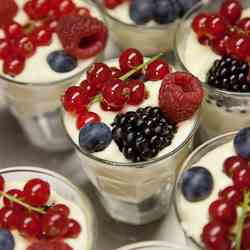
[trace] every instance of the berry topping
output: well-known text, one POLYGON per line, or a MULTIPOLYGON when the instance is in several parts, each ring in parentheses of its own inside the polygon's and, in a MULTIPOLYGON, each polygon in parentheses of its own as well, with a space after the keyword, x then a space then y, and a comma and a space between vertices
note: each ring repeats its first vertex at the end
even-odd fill
POLYGON ((127 86, 126 86, 129 90, 129 98, 127 102, 130 105, 138 105, 142 103, 145 98, 145 86, 143 82, 144 81, 136 80, 131 80, 127 82, 127 86))
POLYGON ((249 160, 250 158, 250 128, 242 128, 235 137, 234 140, 234 147, 236 152, 242 157, 249 160))
MULTIPOLYGON (((35 15, 32 15, 31 18, 35 19, 33 20, 38 20, 47 17, 48 14, 50 10, 50 0, 29 0, 31 1, 30 5, 32 8, 33 13, 35 13, 35 15)), ((30 12, 26 13, 29 14, 29 13, 30 12)))
POLYGON ((8 25, 4 26, 4 30, 5 34, 8 39, 14 39, 14 40, 19 38, 23 35, 23 31, 22 27, 19 23, 13 22, 9 23, 8 25))
MULTIPOLYGON (((7 207, 14 208, 12 209, 19 210, 23 208, 21 205, 11 201, 5 197, 4 196, 3 201, 4 205, 7 207)), ((23 194, 23 192, 21 190, 17 189, 12 189, 8 191, 7 194, 19 199, 23 200, 24 199, 23 194)))
POLYGON ((232 57, 223 57, 222 59, 216 60, 211 68, 208 73, 207 78, 207 83, 211 86, 213 86, 219 89, 237 92, 249 92, 250 90, 250 82, 247 80, 249 72, 249 65, 243 61, 231 58, 232 57))
POLYGON ((84 93, 90 97, 93 97, 97 95, 98 93, 98 89, 95 85, 90 83, 86 80, 83 80, 80 84, 81 87, 84 93))
POLYGON ((13 236, 10 231, 4 229, 0 229, 0 249, 5 250, 14 250, 15 244, 15 240, 13 236))
POLYGON ((3 206, 0 210, 0 228, 7 229, 15 229, 17 226, 19 219, 20 212, 18 212, 12 208, 4 207, 3 206))
POLYGON ((242 167, 238 168, 234 171, 233 176, 234 185, 238 188, 243 190, 248 189, 250 188, 250 169, 244 168, 245 167, 242 167))
POLYGON ((194 202, 206 199, 211 193, 213 189, 214 184, 212 175, 211 174, 206 168, 200 167, 192 167, 184 172, 182 178, 181 187, 182 193, 186 199, 187 200, 191 202, 194 202))
POLYGON ((248 17, 249 18, 245 18, 241 19, 237 25, 239 27, 244 31, 249 32, 250 32, 250 18, 248 17))
POLYGON ((4 180, 3 176, 0 175, 0 191, 3 191, 4 189, 5 184, 5 180, 4 180))
POLYGON ((154 157, 163 149, 171 144, 173 138, 176 131, 176 126, 168 122, 158 107, 148 107, 144 108, 140 108, 135 112, 128 112, 123 114, 121 113, 117 115, 112 126, 113 126, 112 133, 113 138, 120 150, 128 160, 135 162, 145 161, 150 159, 154 157))
POLYGON ((36 29, 32 32, 32 38, 37 46, 47 46, 51 43, 52 39, 52 33, 49 28, 45 27, 40 27, 36 29))
POLYGON ((53 8, 54 12, 54 15, 58 18, 69 15, 75 12, 76 11, 76 7, 73 1, 71 0, 61 0, 58 5, 57 5, 53 8))
POLYGON ((57 204, 53 206, 48 209, 48 212, 52 212, 50 211, 56 212, 54 211, 62 213, 64 215, 62 216, 68 217, 70 213, 70 211, 69 207, 65 206, 67 205, 61 204, 57 204))
POLYGON ((60 19, 57 29, 58 36, 66 52, 73 56, 78 58, 83 59, 89 58, 95 56, 99 53, 105 48, 107 40, 107 29, 102 22, 93 17, 87 16, 81 16, 69 15, 60 19))
POLYGON ((235 170, 241 167, 246 168, 248 168, 249 167, 248 162, 247 160, 239 156, 232 156, 228 158, 224 161, 223 168, 224 172, 230 177, 232 176, 235 170))
POLYGON ((4 61, 3 70, 5 74, 9 75, 14 77, 15 76, 19 74, 24 70, 25 64, 25 60, 22 56, 14 55, 10 57, 9 57, 4 61))
POLYGON ((214 52, 218 54, 223 56, 226 55, 227 55, 227 45, 230 37, 228 36, 230 35, 225 34, 225 35, 219 38, 220 39, 215 39, 211 41, 211 46, 214 52))
POLYGON ((224 17, 230 24, 234 24, 240 19, 242 12, 242 7, 240 3, 240 1, 236 0, 225 0, 222 4, 220 10, 220 15, 224 17))
POLYGON ((29 250, 74 250, 68 244, 58 239, 56 240, 49 240, 51 241, 45 240, 40 240, 33 243, 26 249, 29 250))
POLYGON ((0 10, 0 26, 9 24, 13 19, 16 15, 18 11, 18 7, 15 1, 16 0, 3 0, 5 1, 1 1, 0 10))
POLYGON ((0 59, 4 59, 4 60, 8 58, 9 56, 9 52, 12 51, 12 47, 10 42, 4 39, 0 39, 0 59))
POLYGON ((102 120, 100 118, 96 113, 92 112, 88 112, 78 115, 77 120, 77 128, 79 129, 83 127, 87 124, 91 122, 92 123, 98 123, 102 120))
POLYGON ((103 0, 105 7, 109 9, 113 9, 122 3, 123 0, 103 0))
POLYGON ((31 205, 36 206, 41 206, 46 205, 47 201, 48 202, 50 195, 50 187, 48 183, 40 179, 31 179, 26 183, 24 187, 23 192, 25 199, 25 201, 31 205))
POLYGON ((36 46, 34 42, 30 37, 26 36, 22 36, 21 38, 16 41, 16 48, 19 54, 20 53, 24 58, 28 58, 34 55, 36 51, 36 46))
POLYGON ((192 25, 193 30, 197 33, 199 37, 205 36, 207 31, 207 24, 209 16, 209 14, 207 13, 200 13, 200 14, 196 16, 193 20, 192 25))
POLYGON ((206 25, 207 36, 208 35, 210 39, 214 39, 222 37, 227 32, 228 26, 228 25, 224 18, 218 15, 211 15, 210 17, 209 15, 206 25))
POLYGON ((79 235, 81 231, 81 227, 79 223, 73 219, 69 219, 67 225, 67 233, 63 236, 66 237, 71 238, 75 238, 79 236, 77 235, 79 235))
POLYGON ((58 73, 64 73, 69 72, 73 70, 77 67, 77 59, 67 54, 63 51, 54 51, 49 54, 47 58, 47 61, 52 70, 53 70, 58 73))
POLYGON ((171 122, 180 122, 190 118, 197 110, 202 102, 203 96, 203 90, 199 80, 191 74, 182 72, 177 72, 175 73, 171 73, 167 75, 163 81, 160 89, 159 98, 159 105, 163 113, 169 118, 171 122))
POLYGON ((82 149, 90 153, 98 152, 103 150, 107 147, 108 147, 112 140, 112 134, 110 129, 106 124, 102 123, 88 123, 87 125, 82 128, 81 128, 79 136, 79 144, 82 149))
POLYGON ((165 76, 171 72, 171 68, 165 61, 161 59, 158 59, 156 60, 147 66, 149 67, 146 68, 145 79, 151 81, 155 81, 162 80, 165 76))
POLYGON ((119 62, 120 68, 124 74, 125 73, 126 73, 133 69, 137 67, 137 66, 142 64, 144 59, 143 55, 138 50, 131 48, 128 49, 122 52, 119 58, 119 62))
POLYGON ((239 205, 243 200, 243 195, 240 189, 234 186, 230 186, 228 187, 227 187, 219 193, 219 197, 226 201, 227 203, 231 203, 234 206, 239 205))

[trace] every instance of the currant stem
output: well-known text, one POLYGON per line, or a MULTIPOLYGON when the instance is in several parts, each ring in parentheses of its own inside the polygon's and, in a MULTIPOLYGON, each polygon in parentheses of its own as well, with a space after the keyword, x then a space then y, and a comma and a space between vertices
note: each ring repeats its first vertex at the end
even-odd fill
POLYGON ((241 250, 242 235, 243 233, 244 222, 246 218, 249 208, 250 196, 249 198, 250 192, 248 191, 247 193, 245 190, 244 194, 244 198, 242 206, 242 213, 237 224, 236 237, 236 250, 241 250))
POLYGON ((17 198, 2 191, 0 191, 0 195, 1 195, 6 198, 12 202, 14 202, 26 208, 31 211, 34 211, 41 214, 46 214, 46 213, 43 208, 37 208, 30 205, 22 201, 17 198))

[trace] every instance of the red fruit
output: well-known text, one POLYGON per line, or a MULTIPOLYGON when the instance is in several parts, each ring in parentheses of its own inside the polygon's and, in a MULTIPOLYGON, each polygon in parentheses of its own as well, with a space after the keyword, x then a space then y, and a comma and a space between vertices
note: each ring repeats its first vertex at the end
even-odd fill
POLYGON ((206 35, 207 24, 208 18, 211 15, 207 13, 200 13, 200 14, 196 16, 193 20, 192 25, 193 31, 194 29, 195 33, 197 33, 199 37, 206 35))
POLYGON ((130 105, 138 105, 142 103, 145 97, 145 86, 143 82, 139 80, 130 80, 127 84, 127 86, 129 90, 129 98, 127 102, 130 105))
POLYGON ((45 29, 53 33, 54 31, 55 33, 58 25, 58 20, 54 19, 46 21, 44 25, 45 29))
POLYGON ((47 46, 51 43, 52 39, 52 33, 48 27, 47 29, 44 25, 43 27, 35 29, 32 33, 32 38, 37 46, 47 46))
POLYGON ((205 35, 203 36, 198 37, 198 40, 200 44, 207 46, 209 46, 211 42, 208 37, 206 37, 205 35))
POLYGON ((60 212, 55 211, 56 212, 52 211, 49 212, 43 216, 42 225, 42 231, 43 235, 49 238, 61 237, 65 235, 67 231, 68 220, 69 219, 60 212))
POLYGON ((24 58, 28 58, 34 55, 36 51, 36 46, 34 42, 28 36, 24 36, 17 40, 16 42, 16 48, 19 54, 20 53, 24 58))
POLYGON ((75 220, 74 219, 70 219, 68 220, 67 229, 67 233, 63 236, 69 238, 74 238, 78 237, 81 231, 81 227, 79 223, 75 220))
POLYGON ((4 63, 3 68, 4 73, 11 76, 15 76, 19 74, 24 70, 25 64, 25 59, 23 57, 16 55, 14 55, 10 57, 5 59, 4 63))
POLYGON ((124 51, 123 51, 119 57, 119 62, 120 68, 124 74, 131 70, 135 68, 139 65, 143 63, 144 59, 144 58, 140 51, 139 51, 136 49, 130 48, 124 51))
POLYGON ((226 201, 226 202, 230 203, 234 206, 238 205, 242 202, 243 198, 243 194, 242 194, 241 190, 240 190, 234 186, 231 186, 227 187, 219 193, 219 197, 226 201))
POLYGON ((232 206, 232 204, 224 200, 217 200, 212 203, 211 204, 209 208, 209 213, 210 217, 214 220, 218 220, 224 223, 231 225, 235 223, 237 217, 236 210, 236 206, 232 206))
POLYGON ((231 177, 236 169, 241 168, 247 168, 249 167, 248 162, 247 160, 237 155, 236 156, 232 156, 226 159, 223 164, 223 169, 226 174, 230 177, 231 177))
POLYGON ((24 213, 18 220, 18 229, 22 236, 27 237, 36 238, 40 238, 42 229, 42 223, 41 219, 37 214, 33 213, 24 213))
POLYGON ((17 226, 18 221, 20 217, 20 211, 16 211, 12 208, 4 207, 0 209, 0 228, 9 229, 15 229, 17 226))
POLYGON ((190 118, 196 111, 199 107, 202 101, 203 97, 203 90, 199 80, 191 74, 182 72, 172 73, 168 74, 162 82, 159 95, 159 104, 162 111, 170 120, 172 122, 180 122, 190 118))
POLYGON ((243 30, 249 32, 250 32, 250 18, 245 18, 241 19, 237 25, 239 27, 243 30))
POLYGON ((74 250, 68 244, 64 242, 59 239, 54 239, 56 240, 41 240, 33 242, 30 246, 28 246, 27 250, 74 250))
POLYGON ((34 11, 35 15, 35 20, 37 20, 47 17, 49 13, 50 9, 50 0, 31 0, 31 5, 34 11))
POLYGON ((227 34, 222 37, 218 39, 216 39, 211 41, 211 46, 214 52, 220 55, 222 55, 222 56, 227 54, 227 43, 229 39, 229 35, 227 34))
POLYGON ((72 86, 67 89, 62 99, 63 104, 66 111, 70 112, 74 112, 78 110, 82 110, 82 108, 86 106, 90 101, 90 97, 86 95, 81 87, 76 86, 72 86))
POLYGON ((65 206, 67 205, 61 204, 57 204, 49 208, 48 212, 58 212, 62 213, 63 216, 68 217, 70 213, 70 211, 69 207, 65 206))
POLYGON ((109 104, 104 100, 102 100, 100 104, 102 109, 105 111, 112 112, 118 112, 122 110, 124 106, 125 105, 119 105, 121 106, 117 105, 118 106, 114 105, 113 106, 109 104))
POLYGON ((171 72, 171 68, 165 61, 161 59, 158 59, 156 60, 150 64, 148 66, 146 70, 145 77, 148 80, 155 81, 162 80, 165 76, 171 72))
POLYGON ((121 70, 115 67, 112 67, 110 68, 112 73, 112 78, 120 78, 123 74, 121 70))
POLYGON ((16 15, 18 11, 18 7, 15 1, 16 0, 3 0, 5 1, 1 1, 0 8, 0 26, 3 26, 9 24, 13 19, 16 15))
POLYGON ((108 104, 112 106, 121 106, 125 104, 129 97, 129 89, 123 81, 119 79, 110 79, 104 86, 102 90, 102 94, 103 98, 106 102, 108 104))
POLYGON ((25 199, 26 202, 33 206, 38 206, 38 207, 46 205, 49 199, 50 195, 50 188, 49 183, 46 182, 40 179, 36 178, 37 179, 32 179, 27 182, 24 187, 23 192, 25 199))
POLYGON ((234 185, 238 188, 243 190, 245 189, 249 189, 250 187, 250 169, 248 169, 244 167, 239 167, 234 171, 233 175, 233 179, 234 185))
POLYGON ((76 7, 73 1, 71 0, 61 0, 57 6, 57 7, 53 9, 54 11, 54 15, 59 18, 60 17, 69 15, 75 11, 76 9, 76 7))
POLYGON ((80 85, 80 86, 84 92, 86 96, 87 94, 89 97, 93 97, 97 95, 98 93, 98 87, 97 89, 95 85, 90 83, 86 80, 83 80, 80 85))
POLYGON ((97 55, 99 53, 105 48, 107 40, 107 29, 105 25, 100 21, 95 18, 88 16, 78 16, 70 15, 64 17, 60 19, 57 29, 58 35, 61 42, 66 52, 78 58, 83 59, 90 58, 97 55))
POLYGON ((8 40, 13 39, 15 40, 20 38, 23 34, 23 29, 21 25, 19 23, 15 22, 12 22, 8 24, 9 25, 4 26, 4 30, 5 34, 8 39, 8 40))
POLYGON ((106 8, 111 9, 113 9, 119 5, 124 1, 122 0, 104 0, 104 4, 106 8))
POLYGON ((84 7, 81 7, 76 9, 76 14, 82 16, 91 16, 90 10, 88 8, 84 7))
POLYGON ((211 250, 229 250, 230 248, 231 243, 228 236, 229 230, 228 226, 225 225, 218 221, 212 221, 206 225, 203 229, 203 231, 201 237, 206 249, 211 250))
POLYGON ((32 0, 30 0, 25 3, 23 8, 26 13, 29 17, 31 19, 35 20, 40 19, 39 14, 38 12, 37 14, 32 3, 32 0))
POLYGON ((225 0, 221 6, 220 11, 220 15, 224 17, 230 24, 234 24, 240 19, 242 12, 242 7, 239 1, 237 0, 225 0))
POLYGON ((211 39, 217 39, 222 37, 226 34, 228 27, 228 25, 224 18, 218 15, 213 15, 208 17, 207 24, 206 32, 207 36, 211 39))
POLYGON ((0 191, 4 191, 5 181, 3 177, 3 176, 0 175, 0 191))
POLYGON ((112 75, 111 69, 105 64, 101 63, 96 63, 91 66, 91 67, 87 72, 87 81, 94 86, 97 90, 101 90, 106 82, 111 79, 112 75))
MULTIPOLYGON (((3 198, 3 202, 6 207, 13 208, 15 210, 22 210, 24 207, 21 205, 15 202, 11 202, 10 200, 5 197, 3 198)), ((20 190, 16 189, 12 189, 7 192, 7 194, 8 194, 14 197, 20 199, 18 200, 22 200, 24 199, 23 194, 24 193, 20 190)))
POLYGON ((98 123, 102 120, 101 119, 96 113, 92 112, 88 112, 78 115, 77 120, 76 127, 79 129, 85 126, 86 124, 91 122, 92 123, 98 123))
POLYGON ((11 46, 10 42, 4 39, 0 39, 0 59, 7 59, 9 56, 10 51, 12 50, 12 46, 11 46))

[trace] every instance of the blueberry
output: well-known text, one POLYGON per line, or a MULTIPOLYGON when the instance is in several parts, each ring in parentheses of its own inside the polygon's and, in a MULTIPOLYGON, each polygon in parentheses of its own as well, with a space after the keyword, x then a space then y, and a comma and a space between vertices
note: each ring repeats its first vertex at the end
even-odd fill
POLYGON ((178 8, 175 2, 173 2, 177 0, 155 0, 154 19, 157 23, 162 24, 166 24, 170 23, 174 21, 178 18, 179 13, 178 8))
POLYGON ((131 19, 137 24, 141 25, 146 23, 153 19, 154 7, 154 0, 132 0, 131 3, 130 8, 129 10, 131 19))
POLYGON ((10 231, 2 229, 0 229, 0 249, 3 250, 13 250, 15 246, 15 243, 14 238, 10 231))
POLYGON ((47 58, 47 61, 52 70, 53 70, 58 73, 64 73, 69 72, 76 68, 77 66, 77 59, 67 54, 63 51, 55 51, 51 53, 50 53, 47 58))
POLYGON ((202 0, 174 0, 178 2, 181 7, 181 15, 183 15, 189 10, 196 4, 202 0))
POLYGON ((79 140, 80 147, 84 150, 91 153, 98 152, 104 150, 111 143, 112 139, 112 134, 111 130, 106 124, 102 123, 88 123, 87 125, 80 129, 79 140))
POLYGON ((246 128, 241 129, 235 137, 234 140, 234 146, 235 150, 240 156, 249 160, 250 160, 250 127, 246 128))
POLYGON ((197 166, 198 167, 193 167, 184 172, 182 177, 181 188, 182 192, 184 196, 188 201, 193 202, 203 200, 207 198, 211 193, 213 189, 213 178, 210 172, 205 168, 197 166))

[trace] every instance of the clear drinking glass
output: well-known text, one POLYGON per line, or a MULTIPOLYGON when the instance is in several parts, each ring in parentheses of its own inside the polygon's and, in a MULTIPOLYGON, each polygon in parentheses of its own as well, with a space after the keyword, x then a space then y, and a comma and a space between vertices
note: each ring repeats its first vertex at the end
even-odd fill
MULTIPOLYGON (((237 133, 238 132, 234 131, 216 137, 209 140, 205 143, 200 146, 194 151, 193 151, 185 161, 182 166, 178 176, 177 179, 175 190, 175 206, 178 220, 180 224, 182 224, 182 220, 181 209, 179 206, 179 199, 180 199, 182 195, 181 190, 181 178, 183 174, 183 172, 190 168, 194 165, 203 157, 208 153, 216 148, 225 144, 233 140, 237 133)), ((189 232, 186 232, 184 228, 183 228, 187 241, 188 245, 192 246, 192 249, 200 249, 203 247, 191 237, 189 236, 189 232)))
POLYGON ((65 199, 74 203, 80 208, 85 217, 85 221, 79 223, 85 223, 83 228, 86 239, 85 245, 78 249, 85 250, 93 250, 96 240, 96 222, 92 207, 90 203, 88 198, 75 186, 67 179, 61 175, 51 171, 44 169, 36 167, 30 166, 18 166, 16 167, 11 167, 0 170, 0 175, 2 175, 6 182, 25 182, 33 178, 41 178, 47 181, 50 185, 53 190, 59 195, 65 199))
MULTIPOLYGON (((205 79, 199 79, 203 81, 203 85, 205 92, 205 98, 202 106, 201 119, 201 138, 203 141, 224 133, 239 129, 246 126, 249 126, 250 122, 250 118, 249 114, 250 110, 250 93, 243 93, 231 92, 217 89, 214 87, 209 86, 205 83, 205 79)), ((185 52, 187 48, 188 38, 191 31, 191 23, 194 17, 201 12, 218 12, 223 0, 218 0, 216 1, 203 1, 193 7, 184 17, 176 32, 175 51, 180 66, 183 70, 188 71, 198 77, 197 72, 193 72, 189 65, 186 63, 185 52)), ((245 9, 250 7, 250 1, 246 0, 242 0, 241 3, 245 9)), ((193 58, 192 60, 197 61, 197 68, 202 60, 209 61, 212 59, 203 57, 203 59, 193 58)), ((202 68, 202 75, 203 73, 204 68, 202 68)))

